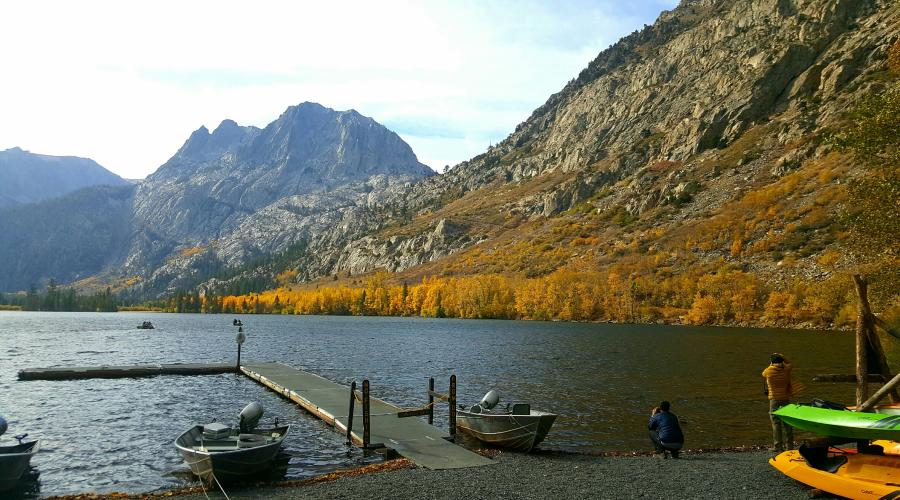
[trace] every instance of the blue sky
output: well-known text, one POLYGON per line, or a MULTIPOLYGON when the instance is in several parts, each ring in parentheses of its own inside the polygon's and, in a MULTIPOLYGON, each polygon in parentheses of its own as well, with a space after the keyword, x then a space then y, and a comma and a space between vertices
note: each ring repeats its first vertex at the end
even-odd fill
POLYGON ((211 129, 227 117, 243 125, 265 126, 290 105, 310 100, 340 110, 352 108, 386 125, 410 143, 420 160, 438 170, 475 156, 507 135, 537 107, 574 77, 601 51, 621 37, 654 21, 661 11, 675 7, 677 0, 540 2, 534 1, 299 2, 163 1, 147 3, 85 1, 73 2, 9 2, 0 7, 0 16, 9 21, 0 32, 4 55, 4 77, 0 82, 0 149, 17 146, 40 154, 87 156, 126 178, 143 178, 165 162, 201 124, 211 129))

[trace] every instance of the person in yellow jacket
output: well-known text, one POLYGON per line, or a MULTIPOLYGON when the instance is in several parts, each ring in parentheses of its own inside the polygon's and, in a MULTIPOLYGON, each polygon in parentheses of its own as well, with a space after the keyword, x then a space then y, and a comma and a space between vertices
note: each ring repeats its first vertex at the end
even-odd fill
POLYGON ((765 392, 768 397, 770 405, 769 413, 772 425, 775 452, 779 453, 787 449, 794 449, 793 430, 791 426, 782 422, 780 418, 772 413, 789 403, 792 396, 791 375, 792 364, 779 353, 772 353, 770 357, 770 365, 761 373, 765 380, 765 392))

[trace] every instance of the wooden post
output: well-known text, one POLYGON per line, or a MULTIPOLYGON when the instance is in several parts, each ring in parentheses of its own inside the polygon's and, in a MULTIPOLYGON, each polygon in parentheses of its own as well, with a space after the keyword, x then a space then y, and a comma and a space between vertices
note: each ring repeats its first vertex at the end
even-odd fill
MULTIPOLYGON (((859 342, 860 330, 864 336, 866 344, 875 358, 875 361, 878 365, 878 372, 886 381, 892 378, 887 359, 876 331, 875 332, 876 317, 872 314, 867 295, 867 283, 865 279, 858 275, 854 275, 853 278, 856 286, 856 290, 859 301, 858 307, 857 330, 857 342, 859 342)), ((888 392, 892 403, 897 403, 900 399, 896 389, 892 389, 888 392)), ((869 391, 867 385, 863 400, 869 391)), ((868 373, 868 359, 866 359, 866 368, 868 373)))
POLYGON ((428 423, 429 425, 433 425, 434 417, 434 397, 432 393, 435 387, 435 382, 433 377, 429 379, 428 394, 428 406, 429 404, 428 423))
POLYGON ((450 377, 449 398, 448 404, 450 408, 449 411, 449 431, 450 437, 455 439, 456 431, 456 383, 457 381, 455 373, 450 377))
POLYGON ((363 408, 363 448, 368 450, 370 443, 370 398, 369 394, 370 388, 368 379, 364 379, 362 388, 363 408))
POLYGON ((352 431, 354 415, 355 401, 356 397, 355 393, 356 387, 356 383, 354 380, 351 384, 350 397, 348 415, 348 419, 346 435, 346 443, 349 447, 352 443, 352 431))
POLYGON ((857 379, 856 394, 856 406, 859 407, 868 399, 868 384, 867 380, 868 370, 866 347, 868 343, 868 338, 865 327, 868 302, 867 301, 867 282, 858 275, 854 275, 853 278, 856 285, 856 289, 859 300, 856 330, 856 375, 857 379))
POLYGON ((873 396, 863 403, 861 403, 855 411, 862 412, 867 410, 872 407, 890 391, 894 389, 900 382, 900 374, 898 374, 876 392, 873 396))

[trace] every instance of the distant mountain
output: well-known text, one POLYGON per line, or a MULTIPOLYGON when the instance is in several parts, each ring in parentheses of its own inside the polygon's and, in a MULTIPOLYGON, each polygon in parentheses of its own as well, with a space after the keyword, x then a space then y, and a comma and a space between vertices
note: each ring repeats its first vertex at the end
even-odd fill
POLYGON ((179 242, 198 242, 226 235, 253 213, 285 197, 332 190, 380 175, 388 175, 406 181, 428 176, 435 172, 418 162, 411 148, 398 136, 373 120, 353 111, 338 112, 314 103, 307 102, 289 108, 276 120, 263 129, 240 126, 226 119, 211 134, 204 126, 195 131, 175 155, 142 183, 136 195, 135 213, 141 223, 179 242))
POLYGON ((125 180, 101 166, 91 159, 66 156, 62 157, 30 153, 19 148, 12 148, 0 152, 0 207, 5 207, 36 202, 64 195, 86 187, 101 185, 117 186, 129 184, 125 180))
POLYGON ((66 195, 36 203, 0 208, 0 291, 26 290, 32 285, 40 286, 53 279, 60 283, 67 283, 99 273, 109 266, 120 263, 124 257, 121 253, 129 247, 132 235, 131 216, 132 197, 135 187, 130 185, 120 186, 96 186, 82 189, 66 195))
POLYGON ((172 158, 141 183, 117 189, 84 190, 51 202, 0 210, 0 247, 0 290, 16 290, 54 278, 61 283, 98 273, 102 283, 121 284, 127 276, 136 294, 149 295, 195 285, 221 267, 241 265, 251 259, 275 254, 324 234, 340 234, 342 227, 358 231, 378 228, 378 220, 366 215, 370 204, 406 188, 413 182, 435 173, 419 161, 407 143, 385 127, 355 111, 337 111, 309 102, 290 107, 266 128, 245 127, 226 119, 211 133, 204 126, 194 132, 172 158))

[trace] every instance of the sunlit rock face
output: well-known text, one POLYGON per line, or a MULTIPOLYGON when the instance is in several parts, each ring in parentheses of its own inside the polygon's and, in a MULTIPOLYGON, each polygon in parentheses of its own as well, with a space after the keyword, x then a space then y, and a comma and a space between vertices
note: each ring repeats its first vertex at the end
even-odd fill
MULTIPOLYGON (((569 210, 601 190, 616 186, 597 210, 619 205, 634 216, 667 202, 697 196, 699 164, 735 142, 756 126, 770 126, 754 143, 755 155, 740 161, 740 171, 724 191, 706 190, 704 202, 714 207, 751 188, 759 173, 781 175, 804 159, 823 152, 804 147, 779 160, 791 143, 820 132, 854 102, 878 85, 877 73, 884 70, 885 53, 900 31, 900 10, 889 1, 847 0, 685 0, 674 10, 662 13, 656 23, 619 41, 601 54, 500 143, 442 175, 422 180, 407 190, 385 193, 379 201, 381 225, 404 224, 395 214, 423 216, 479 190, 488 198, 503 187, 526 185, 543 177, 562 179, 475 217, 488 219, 498 211, 509 217, 550 218, 569 210)), ((310 239, 308 252, 296 260, 300 280, 344 272, 356 274, 381 268, 397 271, 441 258, 489 238, 478 224, 436 238, 437 221, 414 225, 399 234, 370 232, 372 225, 347 223, 338 225, 339 230, 310 239)), ((680 221, 699 215, 687 210, 675 217, 680 221)), ((467 226, 465 216, 457 223, 467 226)))

